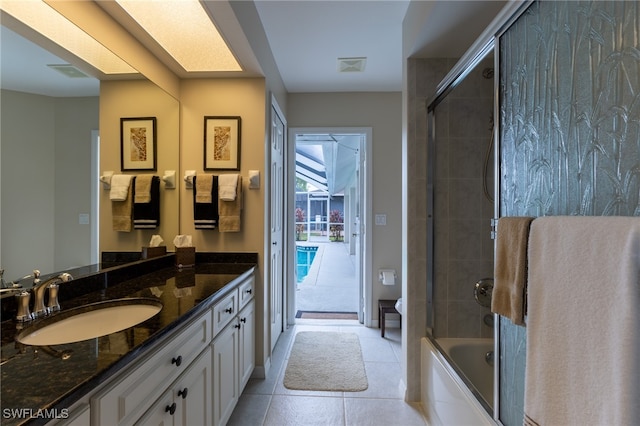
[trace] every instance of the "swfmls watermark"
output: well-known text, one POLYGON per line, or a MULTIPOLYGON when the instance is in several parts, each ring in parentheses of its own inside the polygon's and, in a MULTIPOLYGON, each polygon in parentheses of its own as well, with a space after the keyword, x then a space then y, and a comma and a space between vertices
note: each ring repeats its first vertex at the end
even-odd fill
POLYGON ((67 408, 59 409, 44 409, 22 408, 4 408, 2 411, 2 417, 6 419, 67 419, 69 416, 69 411, 67 408))

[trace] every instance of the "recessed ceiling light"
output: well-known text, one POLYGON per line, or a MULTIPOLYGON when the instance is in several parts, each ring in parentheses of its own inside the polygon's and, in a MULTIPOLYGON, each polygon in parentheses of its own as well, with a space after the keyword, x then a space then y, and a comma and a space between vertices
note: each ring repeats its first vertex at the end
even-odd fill
POLYGON ((338 58, 338 71, 346 73, 353 72, 363 72, 365 68, 366 62, 367 57, 352 57, 350 58, 338 58))
POLYGON ((200 2, 196 0, 168 1, 155 1, 116 0, 118 4, 182 66, 187 72, 230 71, 242 71, 241 67, 200 2))
POLYGON ((64 49, 105 74, 138 74, 138 72, 117 56, 51 7, 42 1, 38 0, 1 0, 0 7, 2 11, 64 49))

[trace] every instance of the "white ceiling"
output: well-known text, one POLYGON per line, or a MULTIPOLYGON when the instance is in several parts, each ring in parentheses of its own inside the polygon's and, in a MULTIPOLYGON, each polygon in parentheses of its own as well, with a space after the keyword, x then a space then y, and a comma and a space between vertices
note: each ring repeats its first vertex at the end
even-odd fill
POLYGON ((405 1, 257 1, 256 6, 281 75, 289 92, 397 91, 401 91, 402 59, 402 24, 409 2, 405 1), (348 57, 367 57, 364 72, 339 73, 337 59, 348 57))
MULTIPOLYGON (((277 65, 288 92, 396 91, 400 91, 402 82, 402 24, 409 2, 402 0, 372 0, 340 1, 288 0, 284 1, 256 0, 256 6, 277 65), (343 57, 366 57, 366 67, 363 73, 339 73, 337 59, 343 57)), ((416 57, 460 57, 504 5, 504 1, 418 0, 419 4, 425 15, 417 40, 411 51, 416 57)), ((98 82, 92 79, 73 79, 58 76, 44 65, 57 61, 41 49, 26 44, 3 27, 0 39, 2 88, 56 96, 89 96, 98 94, 98 82), (52 83, 44 88, 44 81, 52 83)))
MULTIPOLYGON (((398 91, 402 91, 402 68, 403 64, 402 25, 410 2, 402 0, 392 0, 316 1, 312 0, 284 1, 258 0, 256 6, 276 62, 288 92, 398 91), (367 57, 365 72, 360 73, 338 73, 337 59, 344 57, 367 57)), ((497 14, 504 5, 505 1, 463 0, 418 0, 420 11, 424 13, 425 20, 411 53, 417 57, 460 57, 470 46, 497 14)))

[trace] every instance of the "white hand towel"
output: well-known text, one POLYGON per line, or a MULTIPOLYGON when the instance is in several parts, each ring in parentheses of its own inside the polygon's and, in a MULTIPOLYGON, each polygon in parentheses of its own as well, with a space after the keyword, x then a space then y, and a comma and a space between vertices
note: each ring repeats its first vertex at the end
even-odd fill
POLYGON ((131 183, 132 175, 114 174, 111 178, 110 201, 124 201, 127 199, 129 191, 129 187, 131 183))
POLYGON ((219 196, 220 200, 225 201, 234 201, 237 193, 236 188, 238 184, 238 174, 226 174, 219 176, 219 196))
POLYGON ((640 332, 640 217, 578 217, 556 216, 535 219, 532 224, 529 243, 528 302, 525 384, 525 425, 640 425, 640 332))

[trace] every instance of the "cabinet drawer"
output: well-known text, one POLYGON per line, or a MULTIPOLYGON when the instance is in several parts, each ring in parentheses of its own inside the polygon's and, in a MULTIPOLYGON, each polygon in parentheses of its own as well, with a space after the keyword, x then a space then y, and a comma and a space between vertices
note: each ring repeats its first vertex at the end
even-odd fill
POLYGON ((207 346, 211 340, 211 310, 207 312, 175 335, 167 337, 151 355, 142 357, 135 365, 120 375, 125 378, 112 386, 108 386, 92 399, 92 416, 100 425, 112 425, 131 424, 144 413, 155 400, 165 391, 167 386, 187 368, 207 346))
POLYGON ((255 280, 253 275, 239 285, 239 309, 242 309, 249 301, 253 299, 255 290, 255 280))
POLYGON ((223 299, 214 305, 213 312, 213 335, 214 337, 237 315, 238 309, 238 290, 236 289, 223 299))

